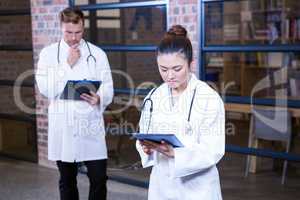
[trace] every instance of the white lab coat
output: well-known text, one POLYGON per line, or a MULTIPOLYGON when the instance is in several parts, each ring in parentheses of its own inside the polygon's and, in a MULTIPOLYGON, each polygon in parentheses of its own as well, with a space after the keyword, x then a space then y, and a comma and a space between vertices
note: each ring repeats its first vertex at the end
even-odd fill
POLYGON ((224 106, 222 101, 218 94, 205 83, 199 80, 192 74, 186 89, 175 102, 171 107, 170 91, 166 83, 162 84, 152 95, 153 109, 151 122, 149 126, 150 106, 150 101, 147 102, 141 116, 140 125, 140 132, 143 133, 149 128, 149 133, 174 133, 185 146, 181 148, 174 148, 174 158, 169 158, 157 152, 153 153, 149 156, 143 152, 137 141, 137 148, 140 155, 143 167, 153 166, 151 174, 148 195, 149 200, 222 200, 218 171, 216 165, 225 153, 225 121, 224 106), (190 122, 187 120, 193 94, 195 87, 196 91, 191 113, 190 122))
POLYGON ((111 103, 113 95, 113 85, 110 67, 106 55, 101 49, 88 42, 92 54, 96 59, 96 64, 92 58, 87 61, 89 54, 88 48, 86 42, 82 39, 79 45, 81 56, 77 63, 71 68, 67 62, 67 58, 69 47, 67 43, 62 39, 60 43, 59 58, 60 62, 58 64, 58 43, 53 44, 44 48, 40 54, 36 74, 36 80, 40 93, 47 97, 51 101, 48 110, 48 159, 55 161, 60 160, 66 162, 76 162, 101 159, 107 159, 107 151, 105 139, 105 130, 103 116, 103 112, 106 106, 111 103), (61 100, 60 96, 66 84, 67 80, 82 80, 84 79, 100 80, 102 83, 97 93, 100 97, 100 105, 91 106, 86 101, 65 100, 61 100))

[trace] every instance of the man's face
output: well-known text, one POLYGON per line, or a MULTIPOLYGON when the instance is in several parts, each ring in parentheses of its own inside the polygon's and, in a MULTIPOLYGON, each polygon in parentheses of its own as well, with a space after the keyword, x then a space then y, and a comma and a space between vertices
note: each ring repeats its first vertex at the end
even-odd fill
POLYGON ((74 46, 78 45, 83 36, 84 28, 83 23, 81 20, 80 22, 76 24, 72 23, 62 23, 61 25, 63 36, 64 41, 71 47, 74 46))

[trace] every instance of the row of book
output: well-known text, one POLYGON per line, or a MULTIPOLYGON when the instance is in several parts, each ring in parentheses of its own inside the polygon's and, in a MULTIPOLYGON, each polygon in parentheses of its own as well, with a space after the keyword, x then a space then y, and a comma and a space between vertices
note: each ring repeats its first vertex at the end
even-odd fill
POLYGON ((284 22, 285 31, 284 32, 284 37, 285 39, 293 41, 300 40, 300 18, 293 18, 289 19, 286 19, 284 22))
POLYGON ((273 10, 280 9, 282 8, 284 3, 282 2, 285 0, 249 0, 248 3, 250 4, 249 6, 251 10, 259 10, 266 9, 273 10))
POLYGON ((272 43, 276 42, 285 43, 292 43, 300 40, 300 18, 293 18, 289 19, 285 19, 283 22, 272 22, 267 24, 263 27, 255 26, 254 22, 246 22, 242 23, 241 27, 242 29, 243 35, 241 35, 240 24, 224 24, 223 30, 224 36, 223 34, 224 40, 236 40, 243 39, 245 40, 250 39, 261 40, 265 40, 272 44, 272 43), (284 28, 284 30, 281 29, 284 28))
POLYGON ((240 24, 224 24, 223 30, 224 32, 224 36, 223 34, 224 40, 238 40, 240 37, 240 24))
POLYGON ((222 35, 223 35, 221 27, 223 26, 223 5, 221 4, 206 4, 205 12, 206 20, 205 19, 206 26, 205 24, 206 39, 207 43, 221 42, 223 40, 222 35))
POLYGON ((224 63, 231 63, 231 64, 244 62, 244 64, 250 66, 254 66, 264 68, 279 68, 283 67, 300 68, 300 58, 296 57, 287 53, 276 52, 272 52, 266 53, 259 52, 255 53, 245 53, 245 54, 243 58, 243 62, 241 59, 240 54, 233 54, 230 56, 225 56, 221 53, 211 53, 208 58, 207 62, 207 66, 210 67, 224 67, 224 63))

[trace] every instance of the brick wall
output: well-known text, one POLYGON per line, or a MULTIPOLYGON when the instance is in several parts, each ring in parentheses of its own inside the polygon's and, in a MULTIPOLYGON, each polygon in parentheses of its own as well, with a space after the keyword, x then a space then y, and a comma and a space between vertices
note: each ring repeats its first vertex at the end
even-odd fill
POLYGON ((198 64, 199 42, 199 37, 198 39, 199 32, 198 32, 200 28, 198 20, 198 16, 200 13, 199 9, 199 5, 200 1, 198 0, 169 0, 169 11, 168 22, 169 26, 171 26, 175 24, 181 24, 187 29, 189 37, 192 43, 194 52, 194 57, 196 62, 194 68, 193 66, 192 71, 196 72, 197 76, 198 74, 198 64))
POLYGON ((25 9, 30 7, 30 1, 28 0, 1 0, 0 3, 0 7, 1 9, 4 8, 7 10, 8 9, 14 10, 15 9, 25 9))
MULTIPOLYGON (((0 19, 0 44, 3 45, 31 45, 31 25, 30 27, 31 22, 30 15, 22 15, 18 16, 1 16, 0 19)), ((4 9, 6 8, 2 8, 0 9, 4 9)))
MULTIPOLYGON (((0 58, 6 58, 4 59, 0 59, 0 80, 8 80, 13 81, 17 79, 22 73, 33 68, 32 51, 0 51, 0 58)), ((1 94, 5 94, 0 99, 0 113, 13 114, 21 114, 22 110, 17 106, 19 103, 14 101, 13 92, 13 86, 0 86, 0 90, 1 94)), ((34 107, 34 92, 32 88, 26 88, 22 87, 21 90, 22 103, 24 103, 30 107, 34 107)), ((6 45, 16 44, 13 42, 9 43, 6 45)), ((33 79, 31 78, 25 80, 33 81, 33 79)), ((15 39, 18 40, 18 38, 15 39)))
MULTIPOLYGON (((4 16, 0 16, 0 45, 17 46, 31 46, 31 20, 30 15, 21 15, 15 16, 11 15, 7 16, 3 15, 4 16)), ((32 68, 33 64, 32 57, 32 52, 28 51, 10 51, 0 50, 0 80, 8 80, 12 81, 16 80, 18 76, 27 70, 32 68)), ((0 113, 13 114, 17 114, 21 112, 14 101, 13 94, 13 86, 0 86, 0 93, 3 94, 0 100, 0 113)), ((30 2, 27 0, 12 1, 10 0, 0 0, 0 10, 19 10, 17 9, 25 10, 30 8, 30 2)), ((27 104, 32 104, 34 100, 34 94, 32 90, 22 88, 22 97, 26 96, 27 104)))
MULTIPOLYGON (((51 43, 56 42, 61 38, 61 35, 58 17, 58 13, 64 8, 68 6, 68 0, 31 0, 32 26, 33 50, 34 55, 35 67, 37 62, 38 56, 42 48, 47 45, 51 43)), ((47 154, 47 144, 48 136, 47 129, 48 125, 47 110, 48 104, 47 100, 40 95, 36 88, 37 129, 38 139, 38 161, 40 165, 48 166, 53 167, 55 163, 48 161, 47 154)))

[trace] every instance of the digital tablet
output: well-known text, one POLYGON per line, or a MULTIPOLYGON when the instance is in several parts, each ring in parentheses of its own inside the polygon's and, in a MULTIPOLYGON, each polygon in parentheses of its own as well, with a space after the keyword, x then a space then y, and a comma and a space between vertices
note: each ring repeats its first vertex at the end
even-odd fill
POLYGON ((133 137, 139 140, 147 140, 149 141, 161 143, 161 141, 164 141, 169 144, 173 146, 174 147, 182 147, 184 146, 177 137, 173 134, 151 134, 135 133, 134 135, 133 133, 133 137))
POLYGON ((87 80, 68 80, 66 85, 60 97, 60 99, 79 100, 83 100, 80 96, 81 94, 85 93, 89 94, 91 90, 92 91, 96 93, 99 88, 101 84, 101 81, 87 80))

